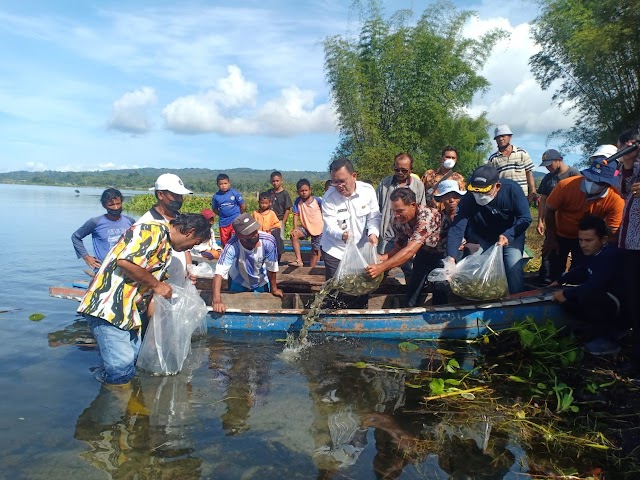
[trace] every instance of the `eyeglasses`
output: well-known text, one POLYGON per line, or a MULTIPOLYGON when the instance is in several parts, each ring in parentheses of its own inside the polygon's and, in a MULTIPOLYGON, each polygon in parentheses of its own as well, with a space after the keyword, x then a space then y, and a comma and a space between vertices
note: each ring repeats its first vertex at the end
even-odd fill
POLYGON ((397 167, 393 167, 394 171, 400 173, 400 172, 405 174, 409 172, 409 169, 401 168, 397 167))
POLYGON ((343 179, 345 180, 336 180, 331 182, 331 185, 335 187, 337 186, 344 185, 348 182, 348 179, 343 179))

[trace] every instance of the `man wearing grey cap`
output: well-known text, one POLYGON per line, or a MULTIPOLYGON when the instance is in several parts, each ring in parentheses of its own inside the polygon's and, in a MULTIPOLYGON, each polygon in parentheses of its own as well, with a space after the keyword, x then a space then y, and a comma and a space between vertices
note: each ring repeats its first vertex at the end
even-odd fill
POLYGON ((494 136, 498 150, 491 155, 488 160, 488 164, 493 165, 498 171, 500 178, 505 178, 510 179, 518 183, 522 188, 525 195, 530 203, 533 202, 537 195, 533 172, 534 166, 529 155, 525 150, 510 143, 513 133, 507 124, 495 127, 494 136))
POLYGON ((278 254, 276 239, 270 234, 259 230, 260 226, 250 214, 242 213, 232 221, 232 226, 235 233, 225 246, 218 260, 212 284, 213 297, 212 306, 214 312, 223 313, 227 310, 222 300, 221 293, 222 279, 229 279, 229 292, 269 292, 276 297, 284 298, 283 292, 277 288, 278 254))

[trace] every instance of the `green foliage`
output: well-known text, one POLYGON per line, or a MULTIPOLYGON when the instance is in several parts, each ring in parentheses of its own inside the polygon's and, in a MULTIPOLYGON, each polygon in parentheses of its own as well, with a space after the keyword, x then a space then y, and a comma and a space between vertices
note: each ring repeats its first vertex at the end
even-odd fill
POLYGON ((473 13, 466 11, 458 12, 451 2, 441 1, 426 9, 416 23, 412 23, 413 11, 407 10, 399 11, 389 19, 384 18, 376 1, 372 0, 360 12, 363 18, 359 38, 353 39, 340 36, 328 37, 324 42, 326 74, 338 112, 341 138, 335 156, 347 156, 353 160, 361 179, 374 182, 389 174, 391 161, 398 152, 409 151, 416 161, 413 169, 418 172, 435 167, 442 148, 453 144, 460 152, 458 168, 465 175, 486 158, 489 149, 488 122, 483 114, 475 119, 464 113, 475 94, 484 91, 488 85, 487 80, 478 74, 497 40, 507 33, 494 29, 477 41, 462 37, 463 24, 473 13))
MULTIPOLYGON (((112 170, 89 172, 62 172, 54 171, 32 172, 21 171, 17 172, 0 173, 0 183, 15 183, 85 187, 113 187, 121 189, 139 189, 146 190, 153 185, 158 176, 164 173, 175 173, 182 179, 187 188, 195 192, 212 194, 217 191, 216 176, 223 172, 229 175, 233 188, 243 192, 251 192, 255 195, 270 188, 270 173, 274 170, 257 170, 246 168, 236 168, 217 171, 198 168, 171 169, 142 168, 138 169, 112 170)), ((282 171, 285 181, 285 188, 290 187, 295 193, 295 183, 302 178, 306 178, 311 182, 315 192, 322 194, 324 181, 329 178, 328 172, 299 171, 282 171)))
POLYGON ((560 104, 567 104, 574 113, 575 126, 567 130, 554 132, 554 135, 564 137, 566 146, 581 145, 587 157, 599 143, 615 144, 618 134, 636 124, 640 116, 640 24, 640 11, 637 0, 540 0, 542 14, 534 21, 532 34, 541 49, 529 59, 534 76, 543 89, 555 88, 554 99, 560 104))

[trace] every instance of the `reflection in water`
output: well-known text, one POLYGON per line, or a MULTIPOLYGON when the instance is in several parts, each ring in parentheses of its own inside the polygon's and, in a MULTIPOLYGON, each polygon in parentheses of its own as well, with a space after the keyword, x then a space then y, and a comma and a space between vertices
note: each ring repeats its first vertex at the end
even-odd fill
POLYGON ((205 349, 194 345, 183 372, 177 376, 159 377, 140 374, 125 386, 102 385, 97 396, 78 418, 74 437, 90 444, 90 450, 80 455, 95 467, 107 472, 113 478, 167 478, 200 479, 202 459, 195 455, 191 440, 183 432, 194 420, 189 410, 192 372, 199 365, 206 354, 205 349))
MULTIPOLYGON (((401 352, 396 343, 331 339, 320 341, 303 352, 295 363, 287 363, 278 355, 285 346, 270 335, 216 333, 194 344, 181 375, 162 378, 139 374, 128 387, 102 387, 93 403, 77 419, 75 438, 91 445, 81 456, 92 465, 115 478, 279 478, 286 477, 326 479, 349 478, 395 479, 400 477, 437 479, 460 478, 510 479, 528 470, 525 453, 511 435, 493 430, 490 417, 475 418, 462 411, 436 411, 424 406, 425 389, 410 388, 427 364, 433 369, 439 367, 435 347, 424 346, 413 352, 401 352)), ((477 357, 467 348, 455 353, 459 363, 473 366, 477 357)), ((72 337, 78 334, 76 323, 64 330, 72 337)))
POLYGON ((52 332, 48 334, 48 345, 53 348, 63 346, 75 345, 81 349, 87 349, 92 350, 98 346, 84 317, 78 317, 72 324, 59 331, 52 332))

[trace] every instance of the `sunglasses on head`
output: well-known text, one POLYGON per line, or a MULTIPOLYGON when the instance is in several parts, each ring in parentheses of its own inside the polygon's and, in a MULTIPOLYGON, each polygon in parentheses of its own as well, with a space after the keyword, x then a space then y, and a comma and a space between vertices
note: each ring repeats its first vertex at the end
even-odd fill
POLYGON ((407 173, 409 172, 409 169, 402 168, 396 167, 394 167, 394 171, 396 172, 407 173))

